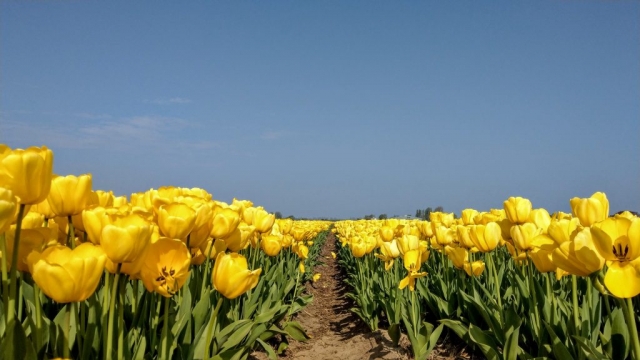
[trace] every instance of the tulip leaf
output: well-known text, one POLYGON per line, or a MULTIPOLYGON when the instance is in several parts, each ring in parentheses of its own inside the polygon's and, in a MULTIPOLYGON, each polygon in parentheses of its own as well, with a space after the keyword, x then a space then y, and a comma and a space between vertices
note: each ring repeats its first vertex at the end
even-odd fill
POLYGON ((391 325, 390 325, 387 331, 394 344, 394 346, 398 346, 401 335, 400 326, 399 324, 393 324, 391 325))
POLYGON ((488 335, 487 333, 476 326, 475 327, 472 323, 469 328, 469 334, 470 338, 480 349, 487 359, 492 360, 499 360, 499 352, 492 336, 488 335))
POLYGON ((270 360, 277 360, 278 358, 277 354, 275 352, 272 347, 262 340, 258 338, 257 341, 265 351, 267 354, 267 355, 270 360))
POLYGON ((553 353, 557 359, 570 359, 574 358, 567 348, 565 344, 563 344, 559 338, 550 326, 545 322, 543 322, 551 338, 552 342, 552 349, 553 353))
POLYGON ((626 324, 624 314, 622 308, 616 308, 612 310, 610 321, 611 323, 611 334, 609 342, 610 342, 612 351, 612 358, 617 359, 622 359, 627 357, 631 348, 630 343, 630 337, 627 325, 626 324))
POLYGON ((247 336, 250 332, 254 324, 249 320, 240 320, 235 323, 233 323, 226 328, 221 331, 222 334, 227 328, 232 328, 233 330, 224 342, 218 340, 218 344, 220 344, 220 348, 223 352, 229 349, 232 349, 241 343, 247 336), (239 323, 239 326, 234 324, 239 323))
POLYGON ((468 333, 468 327, 464 326, 462 322, 458 320, 444 319, 442 319, 438 321, 442 324, 443 324, 456 333, 460 339, 465 339, 465 335, 469 334, 468 333))
POLYGON ((586 356, 587 359, 600 360, 608 360, 608 357, 603 354, 601 350, 596 348, 590 341, 582 337, 577 336, 573 336, 582 351, 586 356))
POLYGON ((284 330, 289 336, 298 341, 305 341, 310 338, 304 330, 300 323, 296 321, 290 321, 285 324, 284 329, 284 330))
POLYGON ((10 359, 26 359, 24 360, 38 359, 33 345, 26 335, 23 327, 20 322, 16 322, 13 328, 9 329, 0 343, 0 354, 2 354, 3 358, 10 359))

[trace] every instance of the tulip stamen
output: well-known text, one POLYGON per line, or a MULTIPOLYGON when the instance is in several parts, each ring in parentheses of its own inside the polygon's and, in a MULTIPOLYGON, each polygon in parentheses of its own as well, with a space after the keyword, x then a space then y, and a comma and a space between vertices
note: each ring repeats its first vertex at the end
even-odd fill
POLYGON ((617 250, 615 244, 613 247, 613 253, 616 258, 621 262, 631 260, 627 258, 627 256, 629 252, 628 243, 625 247, 623 252, 622 245, 623 244, 618 243, 618 247, 617 250))

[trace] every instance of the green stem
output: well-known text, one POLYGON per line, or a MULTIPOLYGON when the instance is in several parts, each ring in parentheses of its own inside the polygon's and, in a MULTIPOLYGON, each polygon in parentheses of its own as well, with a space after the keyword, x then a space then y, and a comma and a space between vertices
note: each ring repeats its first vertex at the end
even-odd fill
POLYGON ((21 230, 22 222, 25 210, 25 204, 19 204, 19 211, 17 217, 15 234, 13 246, 13 254, 10 271, 11 271, 9 284, 10 290, 9 298, 7 304, 7 326, 6 331, 12 331, 15 320, 15 316, 16 298, 18 285, 17 280, 17 268, 18 254, 21 230))
POLYGON ((118 340, 117 359, 124 359, 124 307, 125 309, 124 302, 124 297, 125 289, 124 291, 125 286, 121 285, 121 288, 118 293, 119 297, 118 316, 118 340))
POLYGON ((67 242, 68 246, 72 249, 75 249, 75 230, 72 221, 72 217, 70 214, 68 217, 68 224, 69 230, 67 236, 67 242))
POLYGON ((204 359, 207 360, 210 358, 210 350, 212 338, 212 334, 214 326, 217 320, 218 313, 223 301, 223 297, 221 295, 217 303, 215 308, 211 316, 211 318, 207 328, 207 331, 205 347, 204 359))
POLYGON ((157 332, 156 330, 159 323, 159 318, 161 303, 162 302, 157 299, 161 296, 155 293, 154 293, 151 299, 152 303, 152 305, 149 309, 154 309, 153 303, 154 305, 155 303, 155 310, 151 328, 152 330, 151 335, 152 333, 151 344, 151 349, 155 349, 156 347, 157 336, 157 332))
MULTIPOLYGON (((8 312, 8 306, 9 286, 9 282, 7 270, 7 256, 2 256, 1 260, 2 282, 2 293, 3 309, 5 314, 9 313, 8 312)), ((6 240, 5 235, 3 232, 0 236, 0 252, 3 254, 7 254, 6 247, 6 240)), ((5 327, 6 329, 8 317, 5 316, 5 327)))
POLYGON ((634 309, 633 304, 633 298, 626 298, 626 310, 628 314, 626 319, 628 319, 627 324, 629 331, 631 340, 633 344, 634 360, 640 359, 640 340, 638 334, 637 325, 636 325, 634 309))
POLYGON ((73 302, 69 305, 71 305, 71 312, 75 317, 77 331, 76 334, 76 338, 78 342, 78 348, 83 350, 82 339, 85 334, 83 330, 83 327, 79 319, 78 303, 77 302, 73 302))
POLYGON ((105 280, 104 285, 102 291, 102 310, 100 323, 102 329, 103 351, 106 351, 108 339, 108 332, 103 330, 107 323, 108 319, 109 303, 110 300, 109 295, 109 290, 111 274, 105 270, 105 280))
POLYGON ((70 358, 69 339, 69 333, 71 324, 70 323, 70 316, 71 316, 69 307, 66 307, 65 310, 64 324, 63 331, 63 358, 68 359, 70 358))
POLYGON ((580 336, 580 332, 579 331, 580 329, 578 299, 577 281, 577 277, 576 275, 572 275, 572 298, 574 325, 575 334, 576 336, 580 336))
POLYGON ((36 326, 35 338, 36 352, 40 351, 42 345, 41 338, 41 333, 42 325, 41 314, 42 308, 41 310, 40 295, 40 290, 37 284, 34 283, 33 289, 34 297, 35 310, 36 322, 35 326, 36 326))
MULTIPOLYGON (((118 287, 120 276, 120 272, 122 264, 120 262, 117 266, 117 268, 114 281, 112 286, 112 290, 110 300, 108 319, 107 336, 107 344, 105 350, 105 360, 110 360, 114 357, 112 355, 113 345, 113 334, 114 320, 116 301, 119 297, 118 296, 118 287)), ((117 304, 120 306, 122 304, 117 304)))
POLYGON ((169 341, 169 322, 170 298, 164 298, 164 315, 163 326, 161 342, 161 354, 160 359, 169 359, 170 342, 169 341))

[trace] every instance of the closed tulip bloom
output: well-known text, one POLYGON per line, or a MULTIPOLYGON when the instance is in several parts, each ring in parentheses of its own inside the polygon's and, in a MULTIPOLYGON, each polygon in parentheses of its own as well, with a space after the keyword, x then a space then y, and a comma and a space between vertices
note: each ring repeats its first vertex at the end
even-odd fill
POLYGON ((579 198, 575 197, 570 200, 573 215, 579 219, 582 226, 590 226, 596 222, 604 220, 609 216, 609 202, 605 194, 601 192, 596 192, 589 198, 579 198))
POLYGON ((108 192, 101 190, 97 190, 96 189, 95 194, 98 200, 98 205, 104 207, 110 207, 114 206, 114 196, 113 191, 108 191, 108 192))
POLYGON ((173 202, 169 204, 160 206, 158 213, 158 225, 162 234, 167 237, 185 241, 187 237, 194 227, 196 218, 196 212, 186 204, 173 202))
POLYGON ((446 227, 443 225, 439 225, 435 227, 434 232, 436 241, 440 246, 444 246, 449 245, 456 240, 457 233, 451 228, 446 227))
MULTIPOLYGON (((118 208, 124 206, 128 204, 127 197, 125 196, 117 196, 113 198, 113 207, 118 208)), ((149 211, 150 209, 145 208, 145 210, 149 211)))
POLYGON ((119 263, 134 262, 150 242, 153 230, 151 224, 136 214, 116 217, 112 223, 105 225, 101 233, 101 238, 100 242, 104 251, 112 262, 119 263))
POLYGON ((499 225, 495 222, 491 222, 485 225, 475 225, 471 227, 470 236, 472 241, 476 248, 483 252, 488 252, 492 251, 500 244, 501 238, 501 229, 499 225))
POLYGON ((82 216, 84 228, 89 241, 99 246, 103 229, 107 224, 111 224, 115 219, 116 212, 114 208, 110 210, 100 206, 94 206, 84 210, 83 209, 82 216))
POLYGON ((470 226, 460 225, 461 226, 456 226, 457 237, 460 245, 461 246, 467 249, 471 249, 476 247, 476 246, 472 240, 471 235, 472 229, 474 225, 470 226))
POLYGON ((205 202, 195 202, 188 205, 196 212, 196 218, 194 227, 190 234, 190 248, 198 247, 209 239, 213 223, 212 224, 213 213, 212 204, 205 202))
POLYGON ((100 247, 87 243, 78 245, 73 251, 67 247, 58 245, 47 248, 41 253, 34 251, 28 255, 27 261, 32 277, 45 294, 58 303, 80 302, 89 298, 95 291, 100 282, 107 257, 100 247))
POLYGON ((186 244, 179 240, 163 237, 156 242, 150 245, 143 262, 140 272, 140 276, 146 289, 150 292, 155 292, 167 298, 172 296, 180 290, 187 280, 189 276, 189 269, 191 262, 191 256, 186 244))
POLYGON ((292 228, 293 224, 293 220, 291 219, 278 219, 277 221, 280 228, 281 234, 285 235, 289 234, 292 228))
POLYGON ((394 237, 394 229, 391 228, 387 226, 381 226, 379 229, 379 234, 381 238, 384 242, 388 242, 392 240, 394 237))
MULTIPOLYGON (((43 215, 36 212, 31 212, 31 211, 24 215, 22 222, 21 228, 24 229, 30 229, 39 228, 43 227, 44 221, 44 217, 43 215)), ((12 227, 14 226, 13 224, 12 227)))
POLYGON ((544 273, 556 271, 557 267, 552 260, 552 254, 553 250, 549 251, 548 249, 542 248, 535 248, 528 253, 529 257, 532 261, 539 272, 544 273))
POLYGON ((228 249, 233 252, 237 252, 247 248, 250 242, 250 237, 242 237, 242 232, 240 228, 236 228, 233 232, 223 239, 228 249))
MULTIPOLYGON (((385 262, 385 270, 389 270, 393 265, 394 259, 400 256, 400 252, 398 248, 396 239, 389 242, 382 242, 380 246, 380 254, 375 254, 378 258, 385 262)), ((333 258, 335 259, 335 253, 332 253, 333 258)))
POLYGON ((261 269, 253 270, 249 270, 246 258, 242 255, 235 253, 226 254, 221 252, 216 259, 212 275, 212 282, 215 289, 228 299, 234 299, 242 295, 256 286, 259 280, 261 269))
POLYGON ((474 223, 474 217, 480 213, 477 210, 473 209, 463 209, 461 215, 463 224, 466 225, 473 225, 474 223))
POLYGON ((76 176, 72 175, 64 176, 53 176, 50 192, 47 199, 52 211, 58 216, 67 216, 79 214, 90 205, 92 198, 92 178, 91 174, 76 176))
POLYGON ((244 207, 242 213, 242 217, 244 222, 248 224, 252 224, 254 215, 258 208, 250 206, 248 207, 244 207))
POLYGON ((532 207, 531 201, 527 199, 520 197, 509 197, 504 203, 504 209, 507 217, 512 224, 523 224, 528 221, 532 207))
POLYGON ((418 237, 414 235, 403 235, 403 236, 397 239, 398 248, 400 252, 400 254, 404 254, 411 250, 418 250, 419 248, 420 242, 418 237))
POLYGON ((10 189, 17 198, 20 204, 24 204, 31 205, 39 203, 46 199, 50 191, 53 165, 53 152, 45 146, 41 148, 31 147, 25 150, 19 149, 12 150, 8 152, 4 151, 0 158, 0 186, 10 189))
POLYGON ((255 230, 261 233, 265 233, 269 232, 275 221, 275 214, 270 214, 266 211, 264 209, 258 208, 254 214, 252 221, 252 225, 257 229, 255 230))
POLYGON ((630 298, 640 294, 640 268, 636 265, 640 265, 640 228, 640 218, 634 218, 630 220, 624 217, 616 217, 614 218, 608 218, 600 222, 595 224, 591 227, 594 243, 599 253, 608 261, 609 267, 605 276, 604 282, 611 293, 620 298, 630 298))
POLYGON ((307 246, 303 245, 298 245, 294 250, 294 251, 300 259, 304 260, 308 258, 308 256, 309 250, 307 246))
POLYGON ((574 232, 580 231, 581 229, 578 218, 572 218, 570 219, 552 220, 548 228, 547 233, 551 239, 559 245, 565 242, 569 242, 575 236, 574 232))
POLYGON ((263 235, 261 242, 261 248, 268 256, 272 257, 276 256, 281 252, 282 246, 280 241, 280 237, 273 235, 263 235))
POLYGON ((361 239, 356 240, 358 241, 351 241, 349 245, 350 245, 350 249, 354 257, 359 258, 360 258, 367 254, 367 246, 366 242, 361 239))
POLYGON ((234 232, 240 223, 240 218, 239 214, 231 209, 225 208, 216 211, 213 218, 213 226, 210 235, 215 238, 225 238, 234 232))
POLYGON ((539 228, 540 228, 543 233, 546 233, 549 225, 550 225, 551 219, 550 215, 547 210, 543 208, 533 209, 530 213, 529 222, 533 223, 539 228))
POLYGON ((465 262, 468 262, 468 254, 467 250, 463 248, 457 247, 445 246, 445 253, 449 258, 452 262, 455 267, 459 269, 464 269, 465 262))
POLYGON ((531 223, 527 223, 520 225, 513 225, 511 229, 511 237, 516 248, 520 251, 529 251, 534 247, 532 242, 535 237, 542 233, 542 229, 538 228, 535 224, 531 223))
POLYGON ((484 261, 475 261, 472 263, 466 262, 464 265, 464 270, 467 274, 469 276, 476 276, 476 277, 481 275, 485 269, 485 265, 484 261))
POLYGON ((0 187, 0 234, 4 233, 7 230, 14 220, 18 203, 16 198, 13 194, 12 191, 6 188, 0 187))
POLYGON ((560 243, 558 247, 552 251, 552 260, 557 267, 562 269, 573 275, 582 276, 587 276, 603 268, 605 260, 596 249, 591 233, 591 228, 586 228, 572 233, 570 241, 560 243))

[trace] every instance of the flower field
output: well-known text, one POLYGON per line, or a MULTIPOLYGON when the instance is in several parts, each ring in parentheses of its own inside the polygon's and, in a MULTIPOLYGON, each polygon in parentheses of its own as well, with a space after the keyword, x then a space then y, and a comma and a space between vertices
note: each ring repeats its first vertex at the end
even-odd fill
POLYGON ((406 337, 413 358, 427 360, 446 333, 466 344, 471 351, 490 359, 640 359, 640 342, 637 329, 640 305, 640 218, 629 212, 610 215, 608 197, 599 191, 588 198, 571 198, 571 214, 534 208, 529 200, 517 196, 505 200, 503 208, 480 211, 466 208, 458 219, 453 213, 432 212, 429 220, 399 220, 299 221, 280 219, 248 200, 219 201, 203 189, 168 186, 123 196, 92 188, 92 175, 54 175, 53 151, 45 147, 22 150, 0 145, 0 243, 2 279, 0 321, 0 352, 6 359, 247 359, 256 351, 273 360, 284 354, 296 358, 289 344, 314 340, 297 318, 314 300, 308 289, 325 281, 317 270, 327 262, 340 267, 354 315, 373 332, 384 331, 396 346, 406 337), (331 256, 327 256, 327 246, 337 246, 331 256))

